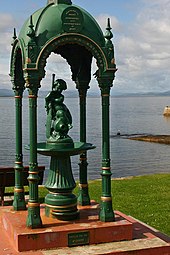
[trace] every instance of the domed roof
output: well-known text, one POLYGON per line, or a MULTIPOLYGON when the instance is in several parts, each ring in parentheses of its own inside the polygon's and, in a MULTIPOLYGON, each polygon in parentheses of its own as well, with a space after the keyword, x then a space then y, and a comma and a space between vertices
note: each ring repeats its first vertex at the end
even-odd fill
POLYGON ((105 43, 105 39, 103 35, 102 31, 98 24, 95 20, 88 12, 81 8, 73 4, 72 4, 70 0, 49 0, 46 7, 40 9, 33 13, 31 21, 32 25, 30 23, 30 18, 26 21, 21 30, 18 38, 23 46, 26 46, 31 36, 27 36, 30 30, 30 26, 33 31, 36 38, 36 42, 38 47, 42 48, 48 41, 54 38, 66 33, 70 34, 74 33, 82 35, 92 40, 101 47, 104 47, 105 43))

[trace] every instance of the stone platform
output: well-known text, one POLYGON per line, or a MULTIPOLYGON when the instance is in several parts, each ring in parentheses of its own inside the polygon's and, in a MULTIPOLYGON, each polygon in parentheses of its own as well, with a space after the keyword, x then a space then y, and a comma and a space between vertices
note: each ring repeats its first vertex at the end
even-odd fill
POLYGON ((103 223, 98 220, 98 205, 93 202, 91 206, 79 207, 80 213, 80 219, 72 221, 59 221, 55 219, 44 216, 44 205, 41 206, 41 216, 43 224, 43 228, 37 229, 29 229, 25 226, 27 215, 27 211, 15 212, 10 206, 2 207, 0 209, 0 229, 1 233, 0 250, 0 255, 11 255, 22 254, 29 255, 33 254, 38 255, 57 255, 78 254, 82 255, 87 254, 100 255, 109 254, 120 255, 122 254, 127 255, 131 254, 140 255, 170 255, 170 238, 149 227, 135 219, 122 213, 117 211, 115 212, 116 220, 115 222, 107 222, 103 223))

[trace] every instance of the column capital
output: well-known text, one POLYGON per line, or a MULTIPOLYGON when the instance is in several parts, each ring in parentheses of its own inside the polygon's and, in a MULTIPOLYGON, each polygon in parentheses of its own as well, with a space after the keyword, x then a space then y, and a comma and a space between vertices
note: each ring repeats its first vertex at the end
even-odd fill
POLYGON ((79 93, 79 95, 83 95, 86 96, 87 92, 87 90, 91 87, 89 85, 89 81, 81 81, 77 80, 76 83, 76 88, 78 89, 79 93))
POLYGON ((23 96, 24 88, 25 90, 24 86, 24 83, 18 83, 20 82, 15 83, 17 82, 11 82, 13 83, 13 87, 12 88, 15 93, 15 96, 19 96, 22 97, 23 96))
POLYGON ((24 75, 25 77, 26 85, 25 85, 26 87, 29 91, 29 95, 32 95, 37 96, 39 88, 41 87, 40 83, 41 79, 39 77, 38 72, 31 72, 26 70, 24 75))
POLYGON ((113 85, 113 79, 111 78, 105 77, 107 78, 103 77, 99 77, 97 78, 99 86, 101 91, 101 95, 105 95, 106 94, 110 95, 110 90, 113 85))

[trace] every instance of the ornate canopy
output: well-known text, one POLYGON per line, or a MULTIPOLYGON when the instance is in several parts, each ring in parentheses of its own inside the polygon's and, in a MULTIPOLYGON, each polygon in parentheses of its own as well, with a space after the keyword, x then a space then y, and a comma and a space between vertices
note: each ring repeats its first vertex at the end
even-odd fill
POLYGON ((105 37, 103 34, 101 29, 93 17, 85 10, 71 3, 71 0, 48 0, 47 6, 38 10, 27 19, 22 28, 17 39, 16 32, 14 32, 14 38, 11 60, 11 78, 15 87, 19 82, 20 86, 26 81, 28 87, 29 79, 32 78, 38 77, 39 81, 46 75, 44 70, 47 59, 52 52, 59 54, 67 60, 72 72, 72 79, 76 82, 80 80, 84 80, 89 83, 91 76, 91 63, 93 55, 96 59, 98 68, 97 76, 108 75, 112 81, 115 73, 114 48, 111 39, 113 37, 110 26, 110 21, 108 20, 105 37))

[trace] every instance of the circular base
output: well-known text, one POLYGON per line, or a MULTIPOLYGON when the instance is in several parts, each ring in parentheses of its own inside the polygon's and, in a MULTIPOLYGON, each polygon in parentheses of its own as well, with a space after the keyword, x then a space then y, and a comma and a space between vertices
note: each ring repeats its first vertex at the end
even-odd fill
POLYGON ((48 218, 49 217, 55 218, 59 220, 66 221, 74 220, 78 218, 79 218, 79 211, 77 210, 77 206, 75 207, 73 211, 65 212, 61 212, 55 209, 50 207, 51 206, 46 205, 45 208, 45 214, 48 218))
POLYGON ((51 217, 56 218, 60 220, 65 220, 65 221, 77 219, 79 215, 79 212, 77 208, 77 198, 74 194, 70 193, 61 194, 59 193, 49 193, 45 198, 45 204, 46 202, 45 210, 45 214, 47 217, 51 217))

